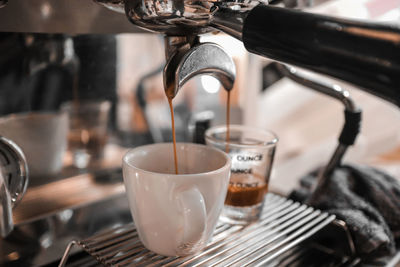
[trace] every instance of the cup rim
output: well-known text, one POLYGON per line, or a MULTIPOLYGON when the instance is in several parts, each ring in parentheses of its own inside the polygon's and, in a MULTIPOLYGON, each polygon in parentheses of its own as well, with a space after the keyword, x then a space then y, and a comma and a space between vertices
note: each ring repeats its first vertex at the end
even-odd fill
MULTIPOLYGON (((77 107, 82 109, 92 107, 96 107, 100 109, 104 109, 108 110, 111 106, 111 101, 104 99, 88 99, 86 100, 79 100, 77 103, 77 107)), ((74 109, 75 102, 72 100, 61 103, 60 110, 65 111, 73 111, 77 109, 74 109)))
POLYGON ((230 131, 234 130, 245 131, 250 131, 259 133, 264 134, 268 134, 272 136, 271 140, 263 142, 259 144, 242 144, 238 143, 226 142, 226 140, 219 139, 212 137, 212 133, 218 132, 216 133, 226 132, 228 126, 224 125, 220 125, 214 126, 206 130, 205 135, 205 139, 210 141, 213 143, 217 143, 225 146, 229 144, 229 147, 240 148, 272 147, 276 146, 279 140, 278 136, 273 131, 255 127, 235 124, 230 124, 230 131))
POLYGON ((37 118, 50 117, 54 118, 65 114, 66 116, 66 112, 61 110, 57 110, 55 111, 33 111, 17 113, 11 113, 0 117, 0 124, 5 123, 12 120, 14 121, 17 120, 31 119, 33 117, 37 118))
POLYGON ((192 146, 196 147, 200 147, 203 149, 211 150, 217 153, 222 155, 226 160, 225 164, 221 167, 217 169, 210 171, 191 174, 185 174, 165 173, 148 171, 133 165, 127 159, 129 154, 139 151, 146 147, 156 146, 163 145, 173 145, 173 142, 164 142, 160 143, 157 143, 139 146, 131 149, 127 151, 123 157, 123 164, 129 165, 129 167, 147 174, 166 175, 173 177, 181 177, 190 176, 192 177, 217 174, 226 170, 224 169, 230 169, 231 161, 229 155, 222 151, 213 147, 208 146, 200 144, 191 143, 185 142, 177 142, 176 145, 192 146))

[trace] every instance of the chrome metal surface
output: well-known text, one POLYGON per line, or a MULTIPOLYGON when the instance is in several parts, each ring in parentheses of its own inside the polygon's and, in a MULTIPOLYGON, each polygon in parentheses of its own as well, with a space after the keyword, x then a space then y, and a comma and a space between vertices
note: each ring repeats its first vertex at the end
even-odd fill
MULTIPOLYGON (((165 33, 169 35, 177 35, 198 34, 213 31, 213 27, 218 27, 219 23, 213 23, 215 13, 232 13, 243 14, 238 17, 246 16, 244 14, 260 3, 268 4, 268 1, 260 0, 243 0, 239 1, 233 0, 205 0, 201 1, 189 0, 182 1, 178 0, 125 0, 125 12, 131 22, 136 25, 151 31, 165 33)), ((95 0, 111 8, 115 8, 115 0, 95 0)))
POLYGON ((125 189, 122 180, 122 174, 119 167, 114 169, 105 169, 96 173, 86 173, 77 175, 42 185, 30 188, 26 193, 23 199, 20 203, 14 210, 13 218, 16 224, 22 224, 70 209, 75 209, 82 206, 88 206, 89 204, 101 201, 105 199, 114 197, 125 193, 125 189), (114 176, 115 181, 110 180, 114 176))
MULTIPOLYGON (((320 83, 322 82, 313 81, 303 76, 298 74, 296 68, 290 67, 280 64, 277 65, 279 71, 286 77, 308 88, 312 89, 325 95, 329 96, 338 100, 342 103, 347 111, 356 112, 358 109, 356 105, 352 99, 349 92, 337 85, 327 85, 320 83)), ((318 187, 322 185, 329 176, 334 169, 341 164, 342 159, 349 146, 339 143, 336 148, 334 152, 326 165, 321 172, 318 177, 318 182, 314 185, 314 190, 318 187)))
POLYGON ((5 181, 5 178, 2 172, 0 172, 0 234, 2 237, 6 237, 13 229, 14 223, 13 224, 12 213, 12 205, 11 196, 7 185, 5 181))
MULTIPOLYGON (((46 266, 54 262, 58 264, 66 247, 71 240, 87 238, 105 230, 128 224, 132 222, 127 199, 124 190, 121 171, 117 171, 114 178, 109 175, 79 175, 64 182, 60 181, 51 186, 39 186, 32 192, 28 189, 26 194, 18 206, 13 210, 14 230, 5 238, 0 240, 0 266, 46 266)), ((80 263, 74 266, 87 266, 80 263)))
MULTIPOLYGON (((63 33, 72 34, 99 33, 114 33, 145 32, 141 29, 133 25, 126 19, 125 12, 124 0, 28 0, 14 0, 10 1, 6 0, 0 0, 0 31, 7 32, 63 33), (106 6, 109 10, 105 9, 101 5, 106 6)), ((185 14, 190 14, 192 6, 187 4, 185 14)), ((237 1, 237 5, 245 5, 246 1, 237 1)), ((209 3, 218 1, 207 0, 209 3)), ((233 6, 235 2, 231 0, 233 6)), ((313 1, 315 3, 321 1, 313 1)), ((215 23, 212 20, 211 24, 215 23)))
MULTIPOLYGON (((232 58, 219 46, 213 43, 198 43, 189 49, 186 47, 190 47, 189 43, 181 45, 169 59, 164 69, 164 87, 167 96, 173 98, 187 81, 196 75, 207 74, 212 76, 219 80, 223 87, 227 90, 232 90, 236 75, 236 69, 232 58)), ((174 49, 169 49, 170 46, 166 45, 167 56, 174 49)), ((179 37, 168 37, 167 35, 166 39, 169 40, 172 38, 181 38, 179 37)), ((167 41, 166 44, 170 44, 172 42, 167 41)))
POLYGON ((95 0, 93 1, 97 2, 111 10, 120 13, 124 14, 124 0, 95 0))
POLYGON ((243 29, 243 27, 244 21, 248 13, 246 12, 238 12, 234 10, 227 9, 223 12, 216 12, 214 15, 213 19, 210 23, 211 26, 224 32, 241 41, 242 41, 243 29))
MULTIPOLYGON (((127 19, 125 15, 108 10, 100 5, 91 0, 11 0, 7 5, 0 9, 0 32, 46 33, 82 34, 93 33, 133 33, 144 32, 143 30, 133 25, 127 19)), ((110 6, 116 1, 108 1, 110 6)))
POLYGON ((7 179, 6 182, 9 188, 12 202, 14 206, 20 202, 26 190, 28 183, 28 178, 29 174, 27 162, 25 156, 23 152, 17 144, 10 140, 4 137, 0 136, 0 152, 2 157, 0 163, 1 168, 0 169, 7 179))
POLYGON ((100 234, 81 241, 72 241, 66 251, 59 266, 65 266, 70 250, 76 245, 91 255, 100 263, 106 266, 145 266, 149 265, 156 266, 249 266, 271 265, 278 266, 280 262, 287 260, 289 254, 295 253, 299 254, 299 244, 306 240, 335 220, 335 216, 311 208, 270 193, 266 197, 264 210, 260 220, 247 226, 226 224, 221 222, 217 227, 210 243, 205 249, 197 254, 184 257, 167 257, 158 255, 146 249, 141 243, 133 223, 118 228, 112 229, 100 234))
POLYGON ((325 179, 328 179, 333 170, 341 164, 343 157, 346 152, 348 148, 348 146, 339 143, 336 148, 329 160, 327 164, 324 168, 319 176, 319 179, 316 186, 321 185, 323 184, 325 179))
POLYGON ((322 84, 321 82, 313 81, 299 74, 295 67, 288 67, 279 63, 278 65, 279 70, 287 77, 296 82, 300 84, 323 94, 334 98, 342 102, 346 109, 350 111, 356 111, 357 109, 356 105, 350 96, 350 93, 346 90, 335 84, 331 85, 322 84))
POLYGON ((4 137, 0 136, 0 233, 2 237, 7 236, 13 229, 12 209, 22 198, 25 193, 28 183, 28 168, 26 159, 21 149, 12 141, 4 137))

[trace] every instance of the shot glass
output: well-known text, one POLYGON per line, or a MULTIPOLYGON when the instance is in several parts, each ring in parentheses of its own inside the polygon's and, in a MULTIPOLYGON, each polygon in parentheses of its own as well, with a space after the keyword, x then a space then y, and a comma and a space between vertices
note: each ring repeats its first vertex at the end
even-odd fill
POLYGON ((73 165, 78 168, 85 168, 94 163, 102 159, 104 154, 104 148, 108 138, 107 128, 109 119, 109 111, 111 105, 109 101, 80 101, 78 102, 68 102, 63 104, 61 108, 69 114, 70 128, 68 136, 68 147, 71 153, 72 153, 73 165))
POLYGON ((260 216, 263 207, 264 197, 268 190, 268 185, 278 138, 273 132, 255 128, 239 125, 230 125, 229 130, 229 140, 227 140, 227 126, 218 126, 208 129, 205 134, 206 144, 227 152, 231 159, 231 173, 229 185, 224 208, 221 217, 223 221, 234 224, 245 224, 257 220, 260 216))

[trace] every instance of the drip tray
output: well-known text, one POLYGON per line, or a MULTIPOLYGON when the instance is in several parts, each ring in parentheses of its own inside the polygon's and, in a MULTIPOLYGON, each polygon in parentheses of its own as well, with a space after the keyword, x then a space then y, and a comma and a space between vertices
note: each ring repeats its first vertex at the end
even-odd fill
MULTIPOLYGON (((333 266, 341 265, 349 262, 353 259, 343 254, 335 255, 336 249, 327 247, 319 243, 316 238, 316 233, 323 233, 322 229, 328 229, 335 225, 341 225, 341 231, 347 236, 345 225, 339 223, 335 220, 335 216, 279 196, 269 193, 266 198, 263 213, 260 220, 245 226, 228 224, 220 222, 216 227, 213 238, 206 248, 197 254, 184 257, 167 257, 156 254, 146 249, 140 241, 135 226, 131 224, 110 230, 84 240, 71 242, 67 248, 59 266, 94 266, 98 265, 113 266, 259 266, 322 266, 326 264, 333 266), (74 246, 80 247, 83 251, 68 257, 69 253, 74 246)), ((326 241, 327 234, 323 234, 325 243, 331 243, 326 241)), ((342 244, 350 241, 341 239, 342 244)))

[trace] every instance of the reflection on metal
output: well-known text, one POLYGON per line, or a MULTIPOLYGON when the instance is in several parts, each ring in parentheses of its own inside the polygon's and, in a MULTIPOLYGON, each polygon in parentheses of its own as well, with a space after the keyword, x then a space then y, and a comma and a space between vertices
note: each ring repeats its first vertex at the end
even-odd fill
MULTIPOLYGON (((125 12, 131 22, 136 25, 151 31, 164 33, 168 35, 179 35, 198 34, 213 31, 214 27, 222 30, 229 29, 228 25, 233 21, 243 23, 243 19, 252 8, 260 3, 268 4, 268 1, 260 0, 237 1, 233 0, 205 0, 201 1, 187 0, 183 1, 175 0, 125 0, 125 12), (223 23, 227 13, 229 17, 236 17, 229 23, 223 23), (218 18, 214 23, 214 17, 218 18), (223 27, 217 27, 222 23, 223 27)), ((100 2, 111 7, 115 6, 115 0, 100 0, 100 2)), ((239 35, 241 36, 240 26, 235 25, 231 31, 240 31, 239 35)))
MULTIPOLYGON (((164 33, 168 35, 190 35, 213 31, 217 29, 226 33, 242 41, 242 29, 244 21, 250 10, 260 3, 267 4, 273 1, 263 0, 248 0, 244 1, 228 0, 201 0, 203 1, 187 0, 184 1, 178 0, 94 0, 111 9, 120 13, 125 12, 130 21, 134 24, 138 26, 151 31, 164 33)), ((302 1, 291 1, 290 7, 296 6, 301 7, 312 5, 314 1, 310 1, 307 5, 302 1)))
MULTIPOLYGON (((82 174, 43 185, 30 188, 21 202, 16 208, 13 215, 16 224, 20 224, 53 214, 64 212, 69 209, 73 209, 79 206, 83 206, 125 193, 124 186, 122 182, 122 174, 119 168, 111 171, 121 179, 117 182, 102 182, 102 172, 107 176, 112 175, 110 170, 105 170, 96 175, 92 173, 82 174)), ((63 213, 61 218, 66 215, 63 213)))
POLYGON ((13 230, 14 226, 12 215, 12 208, 17 205, 24 195, 28 184, 28 168, 26 159, 21 149, 12 141, 4 137, 0 136, 0 233, 2 237, 5 237, 13 230))
POLYGON ((337 85, 327 85, 320 83, 322 82, 313 81, 300 75, 295 68, 286 66, 281 64, 277 64, 278 69, 280 70, 283 75, 300 84, 323 94, 329 96, 338 100, 345 106, 346 110, 352 111, 356 111, 358 109, 350 96, 350 93, 346 90, 337 85))
POLYGON ((0 234, 2 237, 6 237, 13 229, 14 226, 12 218, 12 206, 10 193, 7 185, 5 181, 4 175, 0 171, 0 234))
POLYGON ((87 174, 83 174, 39 186, 29 188, 21 202, 13 209, 14 229, 7 238, 0 241, 0 266, 42 266, 56 261, 58 264, 63 252, 70 241, 77 238, 81 239, 86 238, 104 230, 127 224, 132 222, 122 180, 122 170, 118 168, 87 174))
POLYGON ((219 46, 213 43, 198 43, 197 37, 176 37, 166 36, 166 53, 168 61, 164 69, 164 87, 167 96, 173 98, 187 81, 197 75, 206 74, 210 75, 218 79, 226 91, 232 90, 236 75, 236 69, 232 58, 219 46))
MULTIPOLYGON (((327 226, 335 221, 335 216, 314 209, 272 194, 267 194, 264 211, 260 220, 246 226, 220 223, 215 230, 213 239, 205 249, 197 254, 184 257, 167 257, 158 255, 146 249, 139 240, 137 231, 132 224, 113 229, 81 241, 72 241, 67 248, 59 266, 65 266, 71 248, 76 245, 91 255, 100 263, 106 266, 129 266, 136 265, 145 266, 149 265, 162 266, 176 266, 181 265, 202 266, 284 266, 293 257, 297 257, 297 263, 301 262, 300 258, 310 252, 305 246, 298 246, 327 226)), ((350 261, 349 257, 342 257, 335 258, 336 263, 344 263, 350 261)), ((334 258, 326 256, 321 261, 325 263, 334 258)), ((312 262, 316 263, 315 255, 312 262)))
MULTIPOLYGON (((105 8, 91 0, 11 0, 5 7, 0 9, 0 32, 11 32, 54 33, 76 34, 99 33, 116 33, 145 32, 133 25, 128 21, 125 15, 114 12, 105 8)), ((0 5, 6 1, 1 0, 0 5)))
POLYGON ((113 11, 118 12, 122 14, 124 14, 125 13, 124 8, 124 0, 110 0, 112 1, 106 0, 93 0, 103 5, 109 9, 113 11))
MULTIPOLYGON (((277 69, 286 77, 308 88, 312 89, 325 95, 329 96, 338 100, 344 105, 346 111, 353 113, 361 112, 356 106, 356 105, 350 96, 350 93, 346 90, 337 85, 327 85, 320 83, 322 82, 313 81, 298 74, 296 69, 292 67, 288 67, 281 64, 277 64, 277 69)), ((315 185, 314 190, 323 184, 324 184, 326 179, 329 179, 331 173, 334 169, 340 165, 343 157, 346 152, 349 145, 341 143, 339 139, 339 142, 334 152, 329 160, 327 164, 319 175, 317 184, 315 185)), ((347 118, 345 118, 345 124, 350 122, 346 121, 347 118)), ((358 135, 358 132, 354 134, 358 135)), ((343 130, 346 128, 344 126, 343 130)))
MULTIPOLYGON (((130 19, 137 25, 155 31, 165 31, 178 28, 190 29, 192 34, 195 25, 197 32, 211 31, 217 28, 241 40, 241 26, 248 11, 260 1, 254 0, 249 1, 219 0, 195 1, 191 0, 180 1, 174 0, 162 1, 145 0, 147 1, 135 0, 126 1, 122 0, 14 0, 0 0, 0 31, 7 32, 65 33, 69 34, 90 33, 103 33, 144 32, 140 28, 133 25, 125 18, 125 8, 130 15, 130 19), (161 18, 152 16, 157 13, 161 18), (106 6, 109 10, 105 9, 101 5, 106 6), (206 28, 199 27, 207 24, 206 28), (221 8, 223 12, 216 11, 221 8), (127 8, 123 2, 127 2, 127 8), (143 21, 138 20, 143 17, 143 21), (136 6, 137 2, 141 5, 136 6)), ((268 3, 264 0, 261 2, 268 3)))

